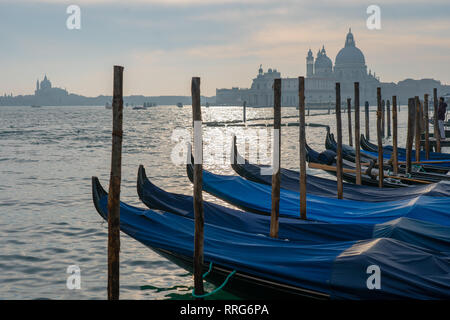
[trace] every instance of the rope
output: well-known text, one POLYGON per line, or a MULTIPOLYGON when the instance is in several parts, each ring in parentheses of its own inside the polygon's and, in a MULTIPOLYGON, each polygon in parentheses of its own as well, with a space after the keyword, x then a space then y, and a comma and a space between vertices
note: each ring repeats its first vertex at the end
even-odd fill
MULTIPOLYGON (((223 283, 217 288, 214 290, 208 293, 206 293, 202 295, 196 295, 194 291, 195 291, 195 287, 192 291, 192 296, 195 298, 204 298, 212 295, 218 292, 223 289, 229 280, 236 272, 236 270, 233 270, 227 277, 223 283)), ((203 279, 204 278, 209 274, 212 269, 213 264, 210 262, 209 270, 203 275, 203 279)))

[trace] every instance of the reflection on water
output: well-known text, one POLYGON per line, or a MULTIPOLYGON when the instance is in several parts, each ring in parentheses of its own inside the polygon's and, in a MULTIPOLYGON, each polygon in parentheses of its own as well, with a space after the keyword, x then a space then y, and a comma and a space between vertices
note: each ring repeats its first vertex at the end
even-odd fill
MULTIPOLYGON (((106 299, 107 226, 96 212, 91 199, 91 176, 96 175, 106 188, 109 180, 112 112, 103 107, 0 107, 0 285, 0 299, 106 299), (67 271, 68 265, 78 265, 81 270, 81 290, 66 289, 67 271)), ((136 177, 138 165, 144 164, 148 175, 158 185, 169 191, 188 194, 192 194, 192 187, 186 175, 184 166, 171 163, 171 152, 178 142, 171 139, 173 130, 177 128, 191 130, 191 109, 189 105, 182 108, 161 106, 142 110, 125 109, 124 115, 123 165, 121 199, 129 204, 144 207, 136 195, 136 177)), ((121 239, 121 299, 189 299, 193 284, 192 276, 123 233, 121 239)), ((231 145, 231 134, 237 134, 240 151, 257 149, 255 161, 266 162, 269 156, 265 151, 270 144, 270 128, 259 128, 255 137, 255 128, 230 127, 222 128, 205 127, 203 132, 206 168, 216 173, 234 174, 227 161, 231 145)), ((298 170, 298 127, 282 127, 282 166, 298 170)), ((203 109, 203 121, 242 120, 242 107, 211 107, 203 109)), ((324 149, 325 128, 307 127, 306 132, 309 145, 319 151, 324 149)), ((333 132, 335 127, 335 114, 315 116, 313 110, 306 122, 328 124, 333 132)), ((247 118, 271 117, 273 113, 271 109, 247 108, 247 118)), ((399 142, 404 145, 406 108, 402 108, 399 118, 399 142)), ((371 113, 371 136, 376 137, 375 113, 371 113)), ((344 142, 348 142, 346 117, 342 117, 344 142)), ((293 108, 283 108, 282 115, 295 115, 299 112, 293 108)), ((222 291, 213 298, 234 298, 222 291)), ((324 173, 309 169, 309 173, 334 178, 324 173)), ((205 200, 224 203, 205 193, 205 200)), ((215 288, 207 283, 206 290, 210 291, 215 288)), ((363 112, 360 117, 364 133, 363 112)), ((283 119, 292 123, 296 119, 283 119)))

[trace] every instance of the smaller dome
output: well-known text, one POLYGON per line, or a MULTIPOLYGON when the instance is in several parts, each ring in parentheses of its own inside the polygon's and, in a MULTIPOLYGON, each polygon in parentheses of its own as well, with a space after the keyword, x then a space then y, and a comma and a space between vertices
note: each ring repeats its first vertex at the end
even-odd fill
POLYGON ((323 46, 322 50, 319 50, 316 60, 314 65, 315 65, 316 70, 321 69, 331 69, 332 67, 332 63, 331 59, 327 56, 324 48, 323 46))

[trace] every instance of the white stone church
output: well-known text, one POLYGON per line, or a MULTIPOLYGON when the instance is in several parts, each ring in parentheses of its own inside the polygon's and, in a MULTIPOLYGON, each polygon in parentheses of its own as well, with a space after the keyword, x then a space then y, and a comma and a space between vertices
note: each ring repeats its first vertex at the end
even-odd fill
MULTIPOLYGON (((392 94, 399 95, 398 100, 407 100, 408 94, 419 95, 426 93, 432 93, 432 88, 437 87, 440 92, 442 87, 440 82, 432 79, 413 80, 407 79, 398 83, 381 83, 379 78, 367 68, 364 54, 356 45, 355 39, 350 29, 346 37, 345 44, 336 56, 334 67, 332 61, 327 55, 325 48, 319 49, 315 58, 311 50, 307 53, 306 62, 305 97, 306 105, 312 107, 326 107, 335 104, 335 82, 341 82, 341 96, 343 107, 348 97, 353 100, 354 94, 354 82, 360 82, 360 103, 362 107, 367 100, 372 105, 376 104, 376 89, 381 86, 383 99, 391 99, 392 94)), ((216 105, 241 105, 245 100, 248 106, 261 107, 273 106, 273 91, 272 87, 274 79, 281 78, 281 74, 275 69, 269 69, 265 73, 261 65, 258 74, 253 80, 251 88, 247 89, 237 88, 216 90, 216 105)), ((282 78, 282 106, 298 106, 298 78, 282 78)))

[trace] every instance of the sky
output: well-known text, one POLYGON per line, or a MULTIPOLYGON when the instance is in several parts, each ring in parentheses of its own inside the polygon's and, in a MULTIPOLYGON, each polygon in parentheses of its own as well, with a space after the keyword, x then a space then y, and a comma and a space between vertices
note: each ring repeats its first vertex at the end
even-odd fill
POLYGON ((124 95, 141 94, 149 96, 170 95, 190 95, 190 81, 193 76, 201 77, 201 95, 214 96, 216 88, 249 87, 261 63, 264 70, 275 67, 285 78, 306 75, 306 52, 311 48, 314 54, 324 45, 328 55, 334 61, 337 53, 344 45, 346 33, 351 26, 357 46, 364 52, 367 67, 377 74, 382 82, 397 82, 406 78, 433 78, 450 85, 450 0, 381 0, 374 2, 355 0, 332 1, 318 0, 73 0, 0 0, 0 65, 1 69, 0 94, 33 94, 37 81, 46 74, 55 86, 65 88, 70 92, 87 96, 112 95, 113 65, 124 65, 124 95), (78 5, 81 10, 81 29, 70 30, 65 26, 69 15, 65 12, 69 5, 78 5), (366 23, 368 18, 367 7, 374 4, 381 8, 381 30, 368 30, 366 23))

